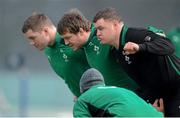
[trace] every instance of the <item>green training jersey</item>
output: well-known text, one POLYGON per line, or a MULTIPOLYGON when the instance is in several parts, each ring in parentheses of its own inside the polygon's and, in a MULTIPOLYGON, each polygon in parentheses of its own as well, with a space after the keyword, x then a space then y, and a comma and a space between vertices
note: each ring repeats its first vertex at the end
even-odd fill
POLYGON ((59 34, 57 32, 55 40, 55 44, 46 48, 45 49, 45 54, 47 55, 48 59, 49 62, 54 71, 63 79, 68 86, 71 91, 75 96, 79 96, 80 94, 79 85, 79 81, 84 71, 86 71, 89 67, 85 54, 83 49, 79 49, 78 51, 73 51, 70 47, 65 45, 59 34))
POLYGON ((109 45, 102 45, 98 39, 96 35, 96 30, 94 26, 92 24, 91 33, 86 44, 83 47, 85 51, 88 62, 91 67, 95 68, 101 72, 104 77, 104 78, 106 85, 110 85, 117 86, 125 88, 132 90, 136 90, 137 86, 137 85, 125 72, 121 67, 121 65, 115 60, 114 55, 111 54, 111 49, 113 48, 109 45))
POLYGON ((126 89, 120 88, 113 86, 109 86, 98 85, 94 86, 81 95, 78 99, 74 106, 73 111, 73 116, 76 117, 163 117, 163 115, 162 113, 157 111, 152 105, 147 103, 139 97, 133 92, 126 89))

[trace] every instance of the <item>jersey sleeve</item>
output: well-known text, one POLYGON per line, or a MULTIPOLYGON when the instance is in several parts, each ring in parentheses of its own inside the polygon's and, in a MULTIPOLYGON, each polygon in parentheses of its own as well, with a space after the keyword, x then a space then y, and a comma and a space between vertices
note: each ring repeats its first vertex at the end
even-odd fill
POLYGON ((169 55, 173 53, 174 51, 174 47, 172 43, 165 37, 164 37, 145 29, 136 29, 130 28, 127 33, 127 38, 129 41, 137 43, 139 46, 139 51, 142 52, 147 52, 159 55, 169 55))
POLYGON ((73 111, 73 117, 91 117, 91 116, 88 110, 87 106, 83 101, 77 100, 77 101, 74 106, 73 111))

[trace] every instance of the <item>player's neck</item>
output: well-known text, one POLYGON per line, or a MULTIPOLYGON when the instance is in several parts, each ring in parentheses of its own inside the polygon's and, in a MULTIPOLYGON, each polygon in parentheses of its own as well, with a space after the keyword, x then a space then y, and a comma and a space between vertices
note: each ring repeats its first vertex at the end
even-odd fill
POLYGON ((84 35, 85 39, 84 37, 85 41, 84 39, 85 43, 84 41, 85 44, 88 40, 90 36, 91 32, 89 31, 87 32, 85 32, 84 35))
POLYGON ((50 45, 52 46, 55 42, 56 35, 57 31, 55 27, 53 27, 51 31, 51 35, 52 33, 50 40, 50 45))

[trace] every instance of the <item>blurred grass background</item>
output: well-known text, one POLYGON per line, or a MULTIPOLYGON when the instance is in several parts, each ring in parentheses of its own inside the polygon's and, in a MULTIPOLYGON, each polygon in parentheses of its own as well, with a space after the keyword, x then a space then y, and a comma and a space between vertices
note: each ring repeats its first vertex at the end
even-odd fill
POLYGON ((72 112, 71 114, 73 103, 73 97, 69 90, 66 87, 64 83, 53 74, 51 72, 31 71, 33 72, 28 71, 28 74, 23 72, 24 73, 15 72, 1 71, 0 74, 0 116, 65 116, 63 115, 68 116, 67 115, 71 116, 72 112))

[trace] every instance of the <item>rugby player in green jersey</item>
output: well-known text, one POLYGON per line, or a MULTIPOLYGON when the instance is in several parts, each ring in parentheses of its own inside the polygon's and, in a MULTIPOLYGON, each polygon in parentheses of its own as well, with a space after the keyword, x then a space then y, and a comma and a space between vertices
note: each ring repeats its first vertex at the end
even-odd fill
POLYGON ((97 69, 92 68, 85 71, 80 80, 80 90, 82 93, 75 104, 73 110, 73 116, 76 117, 163 117, 163 113, 155 109, 152 105, 147 103, 133 92, 123 88, 112 86, 106 86, 104 82, 104 79, 102 75, 97 69))
POLYGON ((57 31, 60 33, 65 42, 65 44, 71 47, 76 51, 77 51, 82 48, 84 49, 87 59, 88 62, 90 66, 99 70, 103 75, 105 79, 105 83, 108 85, 118 86, 132 90, 136 90, 137 88, 137 84, 130 78, 127 75, 120 67, 120 66, 114 59, 113 55, 111 55, 111 46, 105 45, 101 45, 101 44, 96 35, 96 30, 91 22, 86 19, 81 12, 77 9, 73 9, 63 15, 59 22, 57 27, 57 31))
POLYGON ((64 80, 68 87, 74 95, 78 97, 80 95, 79 86, 79 81, 81 76, 85 70, 89 68, 83 48, 75 52, 70 47, 65 45, 64 42, 61 37, 57 32, 56 28, 50 19, 46 15, 42 14, 32 14, 34 15, 28 17, 25 21, 22 28, 22 31, 30 43, 38 49, 45 52, 46 55, 51 66, 56 73, 64 80))

